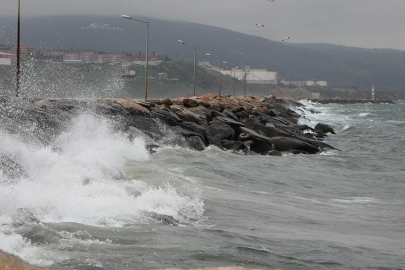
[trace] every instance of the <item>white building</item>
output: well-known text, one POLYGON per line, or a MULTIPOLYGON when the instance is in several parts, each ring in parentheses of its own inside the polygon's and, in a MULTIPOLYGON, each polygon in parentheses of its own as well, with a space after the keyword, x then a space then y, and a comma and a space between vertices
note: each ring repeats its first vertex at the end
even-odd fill
MULTIPOLYGON (((240 81, 244 81, 246 79, 246 84, 267 85, 278 85, 278 73, 273 71, 269 71, 266 69, 252 69, 247 65, 244 70, 234 68, 230 69, 221 69, 221 74, 230 76, 234 77, 240 81)), ((211 65, 208 61, 204 61, 199 63, 199 65, 213 70, 218 71, 219 68, 211 65)))
POLYGON ((269 71, 266 69, 251 69, 251 68, 247 66, 244 70, 237 69, 233 68, 234 69, 225 70, 221 69, 221 73, 225 75, 228 75, 242 81, 246 79, 246 83, 248 84, 265 85, 274 85, 278 84, 278 73, 273 71, 269 71))

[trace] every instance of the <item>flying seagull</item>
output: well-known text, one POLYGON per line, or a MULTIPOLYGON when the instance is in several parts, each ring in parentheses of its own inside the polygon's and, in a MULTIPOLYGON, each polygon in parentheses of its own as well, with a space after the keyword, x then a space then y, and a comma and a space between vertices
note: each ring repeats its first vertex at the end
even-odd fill
POLYGON ((286 41, 290 39, 290 37, 286 37, 281 40, 283 41, 281 42, 286 41))
POLYGON ((267 0, 270 2, 274 2, 276 0, 267 0))
POLYGON ((258 27, 264 27, 264 25, 262 24, 256 23, 254 24, 258 27))

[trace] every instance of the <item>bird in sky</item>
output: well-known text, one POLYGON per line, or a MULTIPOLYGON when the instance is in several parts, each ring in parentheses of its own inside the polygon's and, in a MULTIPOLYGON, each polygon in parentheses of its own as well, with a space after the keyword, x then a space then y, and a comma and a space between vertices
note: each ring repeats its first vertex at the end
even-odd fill
POLYGON ((264 25, 262 24, 256 23, 254 24, 258 27, 264 27, 264 25))
POLYGON ((267 0, 270 2, 275 2, 275 0, 267 0))
POLYGON ((290 39, 290 37, 286 37, 281 40, 282 42, 286 41, 290 39))

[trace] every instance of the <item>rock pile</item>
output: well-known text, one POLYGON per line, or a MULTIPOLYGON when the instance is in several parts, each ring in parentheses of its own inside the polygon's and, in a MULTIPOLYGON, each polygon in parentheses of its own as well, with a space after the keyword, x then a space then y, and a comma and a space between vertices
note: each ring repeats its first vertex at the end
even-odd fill
POLYGON ((322 124, 322 128, 313 129, 306 125, 299 125, 298 120, 301 116, 290 108, 304 106, 297 102, 276 99, 274 96, 256 98, 252 97, 218 96, 208 94, 200 97, 171 99, 143 102, 135 100, 120 99, 86 100, 64 99, 41 99, 37 98, 27 99, 4 97, 0 97, 0 125, 10 132, 21 135, 22 130, 29 130, 28 136, 36 135, 34 139, 46 143, 52 140, 52 136, 56 135, 65 127, 68 120, 81 113, 90 111, 113 120, 119 130, 126 132, 130 138, 142 136, 151 151, 159 146, 168 144, 191 148, 200 151, 210 145, 214 145, 222 149, 247 153, 255 153, 265 155, 279 155, 284 151, 295 153, 315 154, 325 150, 334 148, 320 140, 329 132, 334 133, 329 126, 322 124))

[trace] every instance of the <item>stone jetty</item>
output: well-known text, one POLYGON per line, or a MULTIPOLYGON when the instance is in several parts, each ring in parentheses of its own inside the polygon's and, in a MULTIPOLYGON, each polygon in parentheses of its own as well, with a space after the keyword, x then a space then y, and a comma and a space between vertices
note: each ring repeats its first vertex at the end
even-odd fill
POLYGON ((79 114, 89 112, 110 119, 118 131, 126 132, 129 138, 140 137, 144 138, 148 149, 152 152, 165 145, 175 145, 201 151, 212 144, 225 150, 249 154, 254 153, 264 155, 279 155, 283 152, 313 154, 335 148, 321 141, 332 128, 320 129, 313 129, 306 125, 300 125, 298 121, 301 116, 292 109, 298 109, 304 105, 297 102, 277 99, 273 96, 255 98, 249 97, 221 96, 209 94, 200 97, 158 100, 145 102, 137 100, 127 99, 55 99, 0 97, 0 124, 7 132, 48 144, 52 142, 53 137, 63 131, 69 121, 79 114))

